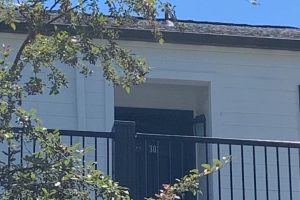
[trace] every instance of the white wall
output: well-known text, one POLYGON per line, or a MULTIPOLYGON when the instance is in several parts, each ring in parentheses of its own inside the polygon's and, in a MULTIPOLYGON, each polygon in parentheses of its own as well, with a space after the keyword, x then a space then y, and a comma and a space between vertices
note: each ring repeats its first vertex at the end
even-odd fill
MULTIPOLYGON (((148 77, 155 80, 182 81, 190 81, 192 86, 198 82, 209 82, 210 88, 211 132, 213 136, 270 139, 299 140, 299 106, 297 85, 300 85, 300 68, 298 64, 300 60, 300 52, 219 47, 167 44, 162 45, 140 42, 120 42, 125 46, 133 48, 135 53, 145 57, 152 69, 148 77)), ((79 75, 72 69, 64 67, 69 77, 70 87, 55 97, 43 96, 30 98, 27 102, 28 107, 34 106, 38 108, 39 114, 44 120, 48 128, 87 130, 110 130, 113 120, 114 95, 113 88, 105 82, 99 70, 94 70, 98 72, 92 77, 86 79, 79 75)), ((0 43, 6 43, 14 47, 19 45, 24 37, 22 35, 1 33, 0 43)))
MULTIPOLYGON (((90 77, 86 79, 74 69, 68 66, 60 65, 61 69, 66 73, 69 83, 69 87, 62 90, 60 94, 56 96, 49 96, 47 90, 45 91, 45 95, 35 96, 31 96, 24 101, 24 107, 29 108, 36 108, 38 111, 38 116, 43 119, 44 123, 47 128, 56 128, 64 130, 78 130, 101 131, 110 131, 112 126, 113 116, 113 105, 111 100, 113 99, 113 89, 104 79, 101 73, 101 68, 94 69, 94 74, 90 77)), ((11 57, 13 59, 18 47, 24 39, 24 35, 17 34, 1 33, 0 38, 0 44, 4 43, 10 45, 13 50, 11 57)), ((30 73, 30 68, 24 73, 26 74, 30 73)))
POLYGON ((194 115, 199 115, 204 113, 208 115, 208 86, 204 86, 206 84, 202 82, 203 86, 190 85, 180 85, 180 82, 174 83, 159 83, 155 80, 148 81, 148 82, 142 85, 134 87, 129 95, 123 88, 119 87, 115 87, 115 106, 122 107, 150 108, 164 109, 185 110, 190 110, 194 111, 194 115))
MULTIPOLYGON (((113 120, 113 89, 103 78, 100 68, 92 70, 96 73, 87 79, 85 78, 74 69, 68 66, 62 65, 59 67, 64 71, 68 78, 69 84, 68 88, 64 88, 59 95, 49 97, 47 89, 44 95, 36 96, 31 96, 25 99, 23 106, 28 109, 33 108, 37 109, 37 116, 43 120, 45 126, 50 129, 71 130, 105 131, 111 131, 113 120)), ((11 57, 13 59, 18 47, 24 39, 24 36, 19 34, 12 34, 0 33, 0 44, 4 43, 10 45, 13 51, 11 57)), ((107 157, 106 159, 107 139, 97 139, 98 149, 97 159, 98 161, 98 166, 105 174, 107 171, 107 157)), ((85 145, 93 147, 94 143, 93 138, 85 138, 85 145)), ((85 159, 94 161, 94 152, 89 152, 85 159)), ((73 144, 82 143, 81 137, 73 137, 73 144)), ((61 140, 67 144, 71 141, 69 137, 65 137, 61 140)), ((5 145, 0 146, 0 152, 8 150, 5 145)), ((0 156, 0 160, 6 160, 6 156, 1 153, 0 156)), ((30 73, 30 69, 25 70, 25 74, 30 73)), ((31 143, 26 145, 31 147, 31 143)), ((109 162, 111 163, 111 158, 109 162)))
POLYGON ((161 45, 149 43, 135 42, 124 42, 128 47, 133 48, 135 53, 145 57, 152 69, 149 77, 152 79, 183 80, 192 82, 199 81, 205 81, 210 82, 211 116, 212 135, 226 137, 251 138, 290 140, 299 140, 298 121, 299 115, 298 86, 300 83, 300 68, 298 65, 300 61, 300 53, 289 51, 267 50, 235 48, 167 44, 161 45))

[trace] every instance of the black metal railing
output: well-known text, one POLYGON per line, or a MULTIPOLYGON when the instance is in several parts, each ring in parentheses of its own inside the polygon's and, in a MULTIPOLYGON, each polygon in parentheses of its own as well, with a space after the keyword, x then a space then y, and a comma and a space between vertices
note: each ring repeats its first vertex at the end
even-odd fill
MULTIPOLYGON (((122 185, 130 188, 133 199, 140 200, 158 193, 162 184, 174 183, 175 179, 181 177, 195 167, 202 171, 201 164, 206 163, 212 163, 214 159, 220 159, 224 156, 231 155, 233 161, 217 172, 205 177, 200 180, 200 187, 203 193, 196 198, 201 200, 300 200, 300 161, 299 156, 300 142, 261 140, 233 139, 175 135, 136 133, 134 122, 127 122, 117 121, 112 132, 64 131, 60 131, 62 142, 69 145, 79 144, 79 150, 89 146, 94 149, 82 157, 83 166, 88 162, 95 162, 95 167, 110 175, 122 185)), ((33 153, 39 150, 39 145, 34 141, 26 142, 21 139, 21 146, 20 159, 29 152, 33 153)), ((192 195, 186 194, 184 200, 196 199, 192 195)), ((2 145, 1 150, 10 151, 2 145)))
POLYGON ((103 132, 81 131, 76 131, 64 130, 60 131, 61 137, 62 142, 68 145, 78 144, 80 149, 88 148, 92 150, 86 153, 82 158, 82 163, 84 167, 87 162, 94 162, 95 169, 99 169, 108 175, 112 175, 112 147, 114 134, 111 132, 103 132))
MULTIPOLYGON (((78 153, 87 147, 92 150, 86 152, 82 157, 82 165, 86 166, 87 163, 92 162, 94 163, 95 168, 100 170, 107 175, 113 176, 112 172, 113 168, 112 162, 113 152, 113 147, 114 132, 100 132, 82 131, 64 130, 60 130, 60 138, 62 143, 66 145, 76 145, 78 153)), ((4 143, 0 144, 0 160, 2 161, 7 160, 8 165, 12 162, 18 164, 23 164, 23 159, 26 155, 30 155, 35 153, 39 151, 40 147, 37 141, 33 140, 29 141, 25 140, 21 135, 19 142, 15 145, 18 145, 20 151, 14 161, 9 160, 7 154, 10 150, 8 145, 4 143)), ((91 193, 91 199, 102 199, 95 197, 97 196, 91 193)), ((14 131, 19 131, 19 129, 15 127, 14 131)))
MULTIPOLYGON (((61 139, 62 143, 67 145, 71 145, 78 144, 78 153, 87 147, 91 150, 86 153, 82 158, 82 163, 84 166, 88 162, 93 162, 96 169, 100 169, 103 172, 109 175, 112 175, 112 146, 114 133, 110 132, 100 132, 82 131, 64 130, 60 130, 61 139)), ((18 145, 20 152, 14 162, 23 164, 23 158, 27 155, 33 154, 39 151, 40 147, 37 141, 34 140, 30 141, 25 141, 21 135, 19 142, 15 145, 18 145)), ((8 159, 6 155, 10 150, 9 146, 2 142, 0 149, 2 152, 0 156, 0 160, 4 160, 8 159)), ((19 131, 16 127, 14 131, 19 131)), ((6 161, 9 162, 9 160, 6 161)))
MULTIPOLYGON (((198 196, 198 199, 213 200, 244 200, 248 199, 259 200, 293 200, 300 199, 299 151, 300 147, 300 142, 261 140, 233 139, 200 137, 195 136, 167 135, 137 133, 136 136, 139 141, 140 149, 140 160, 138 163, 141 172, 144 173, 145 178, 139 178, 138 183, 141 192, 138 196, 151 196, 158 191, 162 183, 170 183, 175 178, 179 178, 187 172, 187 167, 193 166, 201 170, 201 163, 212 163, 214 158, 221 159, 223 156, 232 155, 232 162, 227 166, 216 173, 205 177, 200 183, 203 194, 198 196), (163 176, 168 176, 160 179, 162 168, 170 169, 164 172, 163 176), (154 176, 157 181, 152 181, 154 176), (175 159, 172 155, 175 154, 175 159), (194 160, 193 156, 197 157, 194 160), (196 152, 194 155, 192 151, 196 152), (160 166, 164 164, 165 167, 160 166)), ((194 199, 188 195, 185 199, 194 199)))

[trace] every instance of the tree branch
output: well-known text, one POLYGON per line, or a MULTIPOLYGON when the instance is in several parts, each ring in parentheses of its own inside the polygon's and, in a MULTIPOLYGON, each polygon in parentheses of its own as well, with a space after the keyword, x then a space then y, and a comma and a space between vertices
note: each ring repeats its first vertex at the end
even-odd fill
MULTIPOLYGON (((69 9, 64 12, 61 13, 47 22, 46 25, 48 25, 59 19, 65 15, 73 10, 75 10, 75 9, 80 7, 80 5, 77 5, 69 9)), ((86 0, 85 0, 81 3, 83 4, 88 1, 86 0)))
MULTIPOLYGON (((32 38, 33 39, 35 34, 32 32, 28 34, 26 38, 23 42, 17 53, 12 66, 15 67, 16 67, 22 55, 23 51, 25 47, 29 42, 32 38)), ((47 22, 46 25, 48 25, 59 19, 68 13, 75 9, 79 7, 81 5, 77 5, 73 7, 62 13, 61 13, 47 22)), ((54 4, 51 8, 50 10, 54 8, 60 1, 61 0, 56 0, 54 4)), ((88 1, 86 0, 85 0, 81 3, 83 4, 88 1)))
POLYGON ((60 1, 61 0, 56 0, 49 10, 51 12, 60 1))
POLYGON ((23 13, 22 9, 18 8, 17 9, 24 19, 28 21, 29 17, 28 19, 28 15, 27 17, 24 12, 23 13))
POLYGON ((15 67, 16 67, 21 58, 23 51, 26 46, 34 36, 34 33, 32 32, 28 34, 26 38, 23 42, 17 53, 12 66, 15 67))
POLYGON ((59 19, 65 15, 69 12, 79 7, 79 5, 76 6, 71 8, 66 11, 61 13, 47 22, 46 25, 48 25, 59 19))

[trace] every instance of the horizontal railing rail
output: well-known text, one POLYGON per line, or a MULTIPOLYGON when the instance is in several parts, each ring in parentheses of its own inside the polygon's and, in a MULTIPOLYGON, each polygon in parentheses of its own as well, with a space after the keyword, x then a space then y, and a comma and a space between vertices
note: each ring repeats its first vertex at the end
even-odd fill
POLYGON ((294 141, 287 141, 271 140, 249 139, 226 138, 210 137, 189 136, 181 135, 174 135, 156 134, 142 133, 138 133, 136 134, 137 138, 151 139, 158 140, 162 140, 169 141, 167 140, 183 142, 196 143, 200 143, 221 144, 242 145, 256 146, 260 146, 279 147, 300 148, 300 142, 294 141))
MULTIPOLYGON (((87 131, 69 130, 58 130, 61 135, 66 136, 72 136, 77 137, 75 136, 92 137, 107 138, 111 138, 111 140, 114 136, 114 132, 105 132, 91 131, 87 131)), ((14 132, 21 131, 22 131, 22 128, 14 127, 13 130, 14 132)), ((55 129, 48 129, 49 132, 55 131, 55 129)))
POLYGON ((104 138, 108 138, 113 139, 114 137, 114 132, 101 132, 85 131, 81 131, 65 130, 60 130, 61 135, 65 136, 84 137, 91 137, 104 138))

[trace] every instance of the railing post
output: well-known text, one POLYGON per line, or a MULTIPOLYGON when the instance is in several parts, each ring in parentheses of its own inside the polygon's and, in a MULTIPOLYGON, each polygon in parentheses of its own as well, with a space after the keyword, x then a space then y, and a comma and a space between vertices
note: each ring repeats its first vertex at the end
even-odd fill
POLYGON ((113 172, 115 180, 120 183, 120 185, 128 188, 131 195, 131 198, 136 199, 137 190, 137 186, 136 179, 137 181, 136 158, 136 139, 135 122, 115 121, 114 128, 114 137, 113 160, 113 168, 114 172, 113 172))

